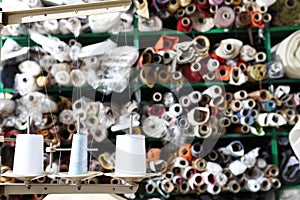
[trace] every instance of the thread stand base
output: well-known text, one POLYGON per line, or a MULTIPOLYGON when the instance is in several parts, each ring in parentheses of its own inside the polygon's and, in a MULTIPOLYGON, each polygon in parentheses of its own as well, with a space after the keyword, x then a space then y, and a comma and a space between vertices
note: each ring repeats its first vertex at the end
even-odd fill
POLYGON ((103 175, 103 173, 102 172, 94 171, 96 172, 91 171, 85 174, 75 175, 69 175, 68 172, 63 173, 63 172, 58 173, 57 177, 68 179, 75 182, 78 186, 79 185, 82 183, 80 182, 94 177, 103 175))
POLYGON ((30 184, 32 180, 38 179, 48 175, 50 175, 46 173, 40 174, 15 174, 11 171, 7 171, 4 173, 0 175, 4 177, 13 178, 19 180, 24 181, 25 184, 30 184))
POLYGON ((127 183, 130 184, 135 185, 135 183, 141 182, 143 180, 147 178, 158 176, 162 175, 159 173, 146 173, 146 175, 144 176, 134 176, 130 175, 126 176, 121 176, 117 175, 114 173, 104 173, 105 176, 107 176, 115 178, 119 178, 123 180, 127 183))

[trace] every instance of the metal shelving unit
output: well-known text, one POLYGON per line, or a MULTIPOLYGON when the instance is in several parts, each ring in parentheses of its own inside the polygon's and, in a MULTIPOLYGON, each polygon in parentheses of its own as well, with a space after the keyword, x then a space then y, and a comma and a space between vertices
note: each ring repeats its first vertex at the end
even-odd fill
MULTIPOLYGON (((249 33, 249 29, 232 29, 228 30, 220 29, 213 29, 205 33, 201 33, 194 31, 190 33, 184 33, 179 31, 173 30, 164 30, 156 32, 139 32, 137 28, 138 21, 136 17, 134 20, 134 32, 120 33, 118 37, 129 37, 134 41, 131 41, 138 50, 140 47, 140 37, 145 36, 157 36, 165 34, 166 35, 184 35, 195 36, 200 34, 209 35, 213 36, 226 34, 226 37, 232 35, 244 35, 249 33)), ((271 49, 272 45, 285 35, 300 29, 300 26, 272 27, 267 26, 264 30, 264 39, 263 44, 267 54, 268 61, 272 60, 271 49)), ((265 136, 257 136, 252 134, 244 135, 230 133, 220 136, 220 139, 233 139, 242 138, 255 137, 259 140, 260 137, 270 137, 271 141, 271 154, 275 165, 279 166, 278 151, 277 138, 280 136, 288 136, 289 132, 278 132, 274 127, 270 132, 266 132, 265 136)), ((96 37, 98 41, 100 39, 104 39, 115 36, 115 35, 108 33, 86 33, 79 36, 78 39, 80 41, 93 41, 96 37)), ((250 84, 263 84, 270 85, 275 84, 300 84, 300 79, 285 79, 273 80, 265 80, 260 83, 259 82, 251 83, 246 83, 243 85, 250 84)), ((9 38, 16 40, 22 47, 28 45, 28 35, 23 36, 2 36, 1 44, 2 46, 3 41, 9 38)), ((224 85, 225 87, 230 86, 228 83, 220 82, 197 82, 188 84, 194 88, 211 86, 212 85, 224 85)), ((48 89, 49 93, 71 92, 74 89, 71 87, 55 87, 48 89)), ((300 185, 288 186, 283 185, 280 189, 276 190, 276 199, 279 199, 279 191, 286 189, 300 188, 300 185)), ((4 88, 2 82, 0 85, 0 93, 14 93, 14 89, 4 88)), ((66 35, 53 35, 63 40, 73 39, 75 37, 71 34, 66 35)), ((159 142, 161 139, 153 138, 147 138, 147 142, 159 142)), ((257 34, 258 30, 254 29, 255 30, 251 30, 252 34, 257 34)), ((159 85, 155 85, 156 88, 162 87, 164 86, 159 85)), ((88 87, 83 89, 94 90, 88 87)), ((147 87, 143 85, 142 89, 146 89, 147 87)), ((31 40, 30 45, 35 45, 31 40)), ((114 143, 114 138, 110 140, 114 143)), ((259 86, 257 85, 257 89, 259 86)))

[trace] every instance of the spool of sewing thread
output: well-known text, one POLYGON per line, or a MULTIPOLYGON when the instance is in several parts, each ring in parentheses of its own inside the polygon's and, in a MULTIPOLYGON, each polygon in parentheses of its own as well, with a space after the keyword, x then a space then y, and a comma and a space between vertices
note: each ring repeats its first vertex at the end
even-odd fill
POLYGON ((43 153, 44 149, 43 144, 44 143, 42 135, 20 134, 18 134, 16 138, 16 145, 14 158, 13 169, 13 173, 16 174, 28 175, 33 174, 39 174, 43 173, 44 154, 43 153))
POLYGON ((142 176, 146 176, 146 158, 145 141, 145 137, 146 136, 142 135, 126 134, 128 135, 117 135, 116 143, 116 147, 115 170, 115 174, 118 175, 142 176))
POLYGON ((69 168, 69 175, 75 175, 86 174, 87 172, 87 135, 83 133, 78 133, 73 135, 72 142, 71 152, 69 168))

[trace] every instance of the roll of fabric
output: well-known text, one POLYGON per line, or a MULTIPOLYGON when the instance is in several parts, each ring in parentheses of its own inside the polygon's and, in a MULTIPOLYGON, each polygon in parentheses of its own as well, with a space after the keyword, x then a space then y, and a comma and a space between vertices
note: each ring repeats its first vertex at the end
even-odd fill
POLYGON ((197 46, 196 44, 195 49, 199 56, 204 57, 206 57, 208 54, 208 52, 210 48, 210 42, 208 38, 206 36, 202 35, 200 35, 196 36, 193 40, 195 40, 197 42, 197 46))
POLYGON ((221 5, 223 2, 223 0, 209 0, 209 4, 212 5, 221 5))
POLYGON ((135 0, 134 2, 134 3, 136 7, 137 8, 136 13, 141 16, 147 18, 149 18, 148 1, 146 0, 141 1, 135 0))
POLYGON ((179 4, 178 0, 170 0, 167 5, 167 9, 170 13, 174 13, 180 8, 180 4, 179 4))
POLYGON ((225 59, 232 59, 236 58, 239 54, 242 46, 243 44, 243 42, 237 39, 236 39, 228 38, 230 39, 225 39, 221 41, 219 46, 215 51, 216 55, 221 57, 225 59))
POLYGON ((159 92, 155 92, 153 95, 153 101, 156 102, 160 102, 162 99, 162 94, 159 92))
POLYGON ((249 45, 243 45, 240 50, 240 59, 243 61, 248 62, 254 60, 257 53, 256 49, 253 47, 249 45))
MULTIPOLYGON (((186 116, 181 116, 177 118, 176 121, 177 126, 182 129, 187 130, 188 133, 189 131, 188 129, 191 127, 188 120, 186 116)), ((194 131, 192 131, 189 133, 194 134, 194 131)))
POLYGON ((209 1, 207 0, 196 0, 195 3, 196 7, 198 11, 199 12, 200 12, 205 9, 209 7, 209 1))
POLYGON ((192 22, 192 20, 188 17, 183 17, 179 18, 177 23, 176 28, 178 31, 187 32, 187 33, 191 32, 193 27, 192 22))
POLYGON ((200 63, 195 62, 195 63, 183 65, 181 68, 182 70, 182 75, 188 80, 186 81, 193 82, 200 82, 202 79, 202 74, 200 72, 201 68, 202 68, 200 63))
POLYGON ((155 192, 156 188, 157 187, 155 182, 151 179, 147 180, 147 181, 144 187, 146 192, 146 194, 153 194, 155 192))
POLYGON ((212 29, 215 25, 214 19, 211 17, 205 17, 205 15, 203 13, 199 12, 200 13, 196 12, 191 16, 191 18, 193 25, 193 29, 199 32, 206 32, 212 29))
POLYGON ((203 185, 204 183, 204 179, 200 173, 195 173, 188 181, 189 184, 192 190, 194 190, 195 187, 199 187, 203 185))
POLYGON ((192 161, 192 166, 200 172, 202 172, 206 170, 207 165, 207 161, 203 158, 198 158, 192 161))
POLYGON ((299 25, 300 16, 298 14, 300 11, 300 5, 299 1, 295 0, 277 0, 270 8, 270 10, 276 13, 274 16, 274 19, 272 20, 272 24, 276 26, 288 26, 299 25))
POLYGON ((224 65, 220 65, 218 68, 218 69, 220 76, 221 80, 224 81, 229 81, 230 79, 230 73, 231 67, 229 66, 224 65))
POLYGON ((264 80, 267 76, 268 71, 266 65, 264 64, 256 64, 252 66, 248 66, 248 71, 247 73, 248 77, 248 81, 251 82, 260 81, 264 80))
MULTIPOLYGON (((147 112, 148 115, 151 116, 155 116, 160 117, 166 112, 165 108, 163 104, 154 104, 150 106, 149 105, 147 112)), ((175 113, 175 110, 174 111, 175 113)))
POLYGON ((193 157, 191 151, 191 144, 185 144, 181 146, 178 151, 178 155, 183 158, 190 162, 191 162, 193 157))
POLYGON ((264 28, 265 26, 265 24, 263 22, 263 16, 261 12, 259 11, 251 11, 251 27, 254 28, 264 28))
POLYGON ((235 19, 235 14, 232 8, 227 6, 221 6, 216 12, 214 16, 215 23, 218 28, 229 28, 233 26, 235 19))
POLYGON ((255 62, 258 63, 262 63, 266 61, 266 53, 264 52, 258 52, 255 56, 255 62))
POLYGON ((194 14, 196 10, 196 5, 193 3, 189 4, 186 8, 185 6, 185 11, 186 15, 190 16, 194 14))
POLYGON ((268 71, 268 78, 272 79, 276 79, 281 78, 283 77, 285 73, 284 68, 281 62, 277 61, 271 61, 266 64, 268 71))
POLYGON ((283 66, 286 73, 287 77, 292 78, 300 78, 299 68, 300 64, 300 53, 298 44, 300 40, 300 31, 295 31, 295 32, 281 42, 280 42, 275 51, 274 56, 274 60, 279 61, 281 62, 283 66))

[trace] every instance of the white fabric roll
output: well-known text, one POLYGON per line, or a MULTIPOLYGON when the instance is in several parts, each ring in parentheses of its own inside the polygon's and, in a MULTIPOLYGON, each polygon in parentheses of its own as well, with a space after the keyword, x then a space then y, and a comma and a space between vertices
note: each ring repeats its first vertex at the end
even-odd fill
POLYGON ((276 61, 280 61, 283 65, 285 69, 287 77, 292 78, 300 78, 300 50, 299 46, 300 40, 300 30, 293 32, 292 34, 277 45, 274 55, 273 55, 276 61))

